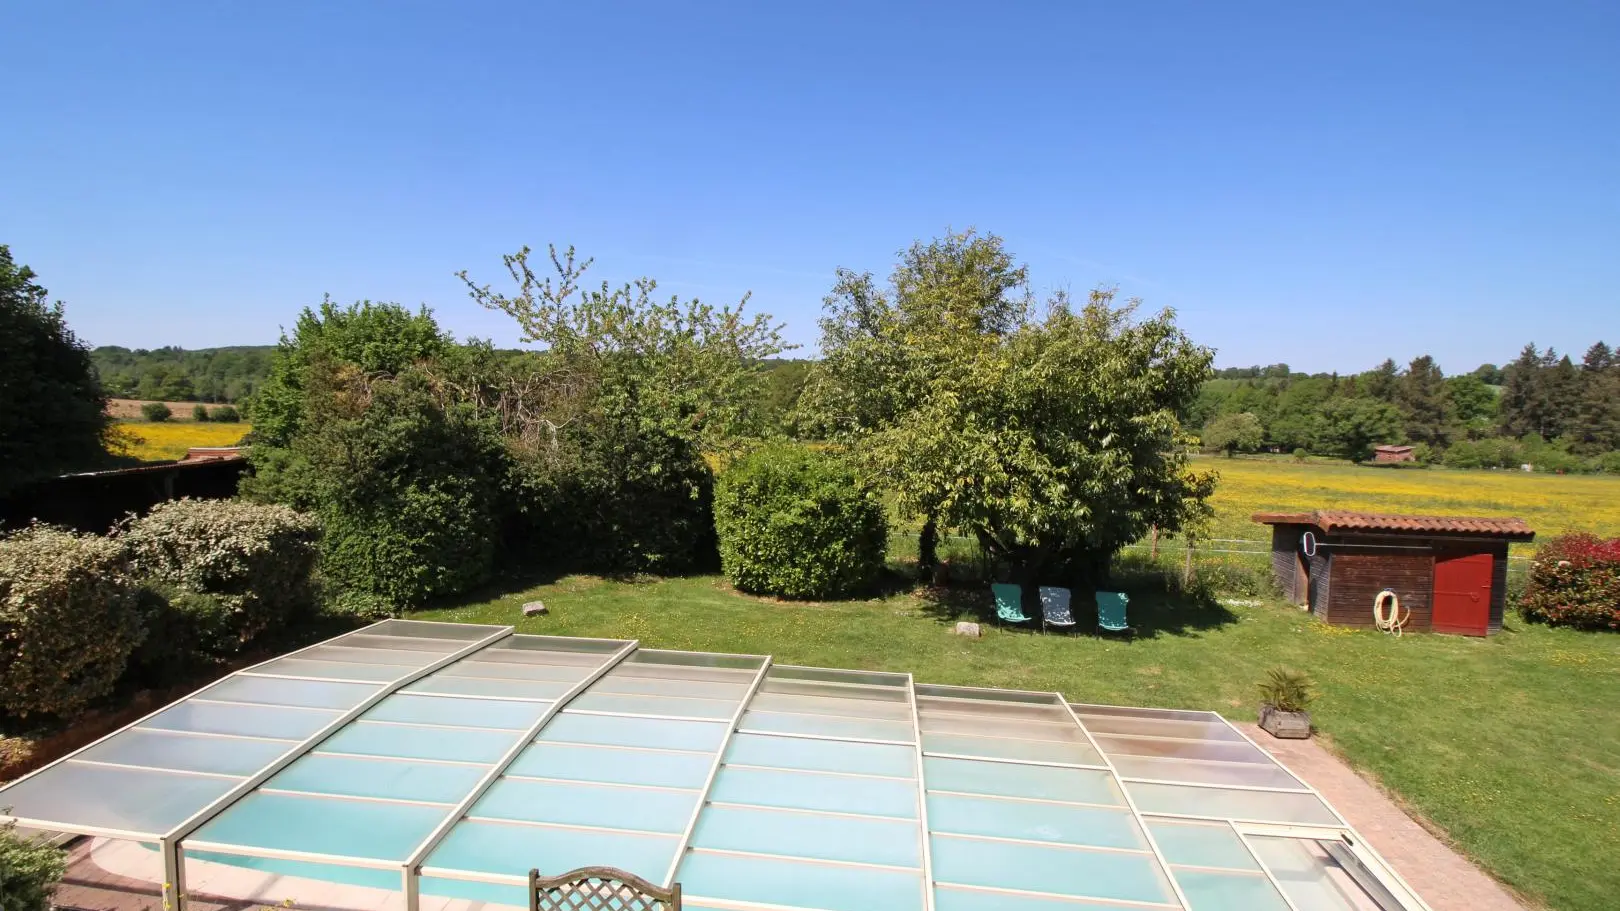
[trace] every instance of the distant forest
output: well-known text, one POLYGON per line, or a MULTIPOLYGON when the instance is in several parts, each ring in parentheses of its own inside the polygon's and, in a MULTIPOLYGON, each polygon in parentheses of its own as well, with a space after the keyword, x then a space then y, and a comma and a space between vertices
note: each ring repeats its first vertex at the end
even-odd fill
POLYGON ((1417 357, 1402 368, 1391 358, 1370 371, 1353 375, 1295 373, 1287 364, 1224 369, 1205 385, 1188 423, 1203 430, 1205 445, 1230 452, 1268 449, 1360 459, 1367 457, 1371 445, 1408 442, 1418 447, 1419 459, 1460 467, 1516 467, 1525 464, 1552 471, 1620 470, 1620 355, 1602 341, 1591 345, 1580 360, 1529 344, 1505 367, 1487 363, 1468 373, 1446 377, 1431 356, 1417 357))
POLYGON ((105 391, 112 397, 172 401, 192 401, 242 403, 251 398, 268 373, 271 354, 275 346, 265 345, 187 350, 175 347, 165 347, 153 350, 103 346, 92 350, 92 361, 105 391))
MULTIPOLYGON (((1218 370, 1185 420, 1202 434, 1207 448, 1232 452, 1271 450, 1357 459, 1367 458, 1373 445, 1405 442, 1418 446, 1420 459, 1460 467, 1516 467, 1527 462, 1548 470, 1620 470, 1620 354, 1602 341, 1591 345, 1580 360, 1529 344, 1507 365, 1484 364, 1470 372, 1446 377, 1431 356, 1421 356, 1401 367, 1392 358, 1361 374, 1303 373, 1284 363, 1218 370)), ((188 350, 170 347, 151 350, 101 346, 92 357, 104 387, 114 397, 248 404, 267 374, 274 345, 188 350)), ((795 406, 814 369, 812 360, 772 359, 764 365, 769 372, 765 409, 773 424, 796 436, 795 406)))

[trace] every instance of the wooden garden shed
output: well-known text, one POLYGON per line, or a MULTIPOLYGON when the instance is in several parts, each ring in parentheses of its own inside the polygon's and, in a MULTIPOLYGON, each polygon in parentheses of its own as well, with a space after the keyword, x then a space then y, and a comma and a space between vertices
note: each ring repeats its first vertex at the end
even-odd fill
POLYGON ((1532 540, 1535 532, 1520 518, 1394 515, 1321 510, 1301 513, 1257 513, 1253 520, 1272 527, 1272 567, 1284 594, 1297 604, 1308 606, 1319 619, 1335 625, 1374 626, 1374 603, 1386 588, 1398 595, 1402 609, 1411 611, 1407 629, 1482 636, 1501 630, 1506 594, 1508 544, 1532 540))

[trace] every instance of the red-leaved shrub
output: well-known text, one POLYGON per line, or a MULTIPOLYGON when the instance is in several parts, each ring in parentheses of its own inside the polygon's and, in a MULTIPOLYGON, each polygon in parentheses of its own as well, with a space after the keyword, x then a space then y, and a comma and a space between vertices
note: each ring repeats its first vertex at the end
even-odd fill
POLYGON ((1532 565, 1531 576, 1519 608, 1526 618, 1554 625, 1588 629, 1620 629, 1620 538, 1605 540, 1589 534, 1569 534, 1552 540, 1540 549, 1532 565))

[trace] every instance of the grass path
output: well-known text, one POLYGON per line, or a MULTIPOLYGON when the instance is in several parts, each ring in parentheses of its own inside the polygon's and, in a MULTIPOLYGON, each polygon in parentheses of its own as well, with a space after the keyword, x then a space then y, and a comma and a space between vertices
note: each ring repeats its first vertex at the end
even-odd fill
POLYGON ((975 593, 959 593, 947 604, 906 593, 869 601, 822 604, 781 604, 740 596, 714 576, 627 584, 576 575, 462 607, 415 614, 423 619, 513 624, 522 632, 636 638, 648 646, 771 654, 784 663, 914 672, 920 681, 1060 691, 1074 700, 1215 710, 1235 719, 1255 718, 1254 684, 1268 667, 1282 663, 1306 669, 1318 679, 1323 694, 1314 718, 1340 752, 1450 834, 1459 845, 1502 881, 1562 911, 1611 910, 1620 891, 1620 826, 1620 637, 1551 630, 1510 620, 1507 631, 1490 641, 1416 634, 1402 639, 1323 626, 1284 604, 1269 601, 1255 606, 1190 605, 1151 591, 1133 594, 1132 613, 1145 635, 1135 642, 990 629, 977 641, 949 634, 954 619, 973 616, 975 593), (547 602, 551 615, 524 620, 520 604, 538 598, 547 602))

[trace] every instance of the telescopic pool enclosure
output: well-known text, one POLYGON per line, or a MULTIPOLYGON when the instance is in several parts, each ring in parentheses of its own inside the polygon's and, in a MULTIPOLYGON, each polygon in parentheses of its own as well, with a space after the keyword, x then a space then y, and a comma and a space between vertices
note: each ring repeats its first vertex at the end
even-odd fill
POLYGON ((1069 704, 1060 694, 916 684, 910 675, 774 665, 769 657, 642 649, 636 642, 513 634, 509 627, 389 620, 239 671, 0 790, 0 809, 24 826, 140 843, 161 858, 165 907, 182 909, 189 879, 225 884, 235 874, 275 879, 283 890, 331 883, 367 896, 366 908, 471 908, 477 903, 526 907, 526 875, 608 864, 660 884, 682 883, 686 908, 854 911, 1048 911, 1428 909, 1318 794, 1215 713, 1069 704))

